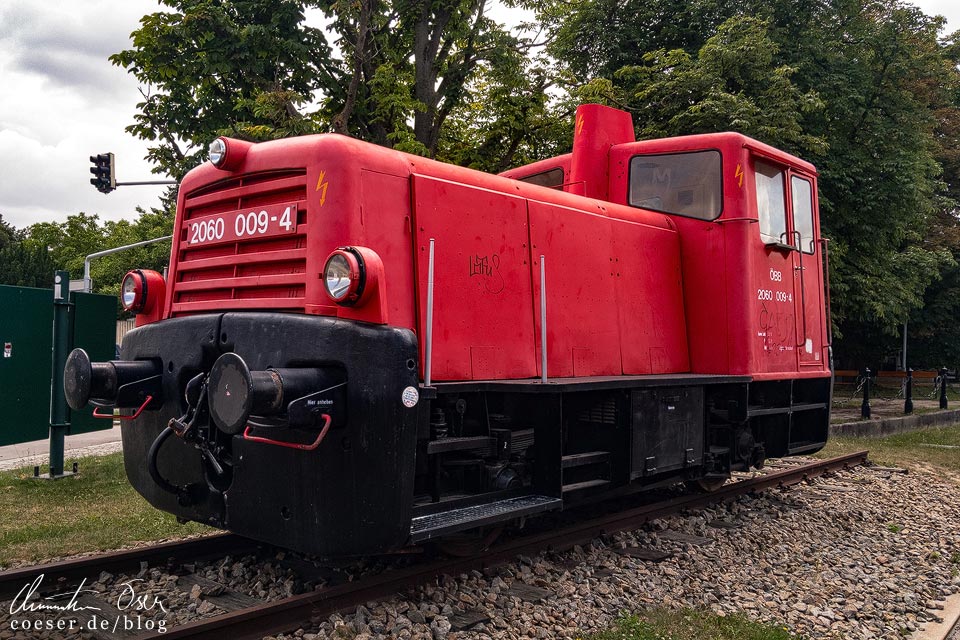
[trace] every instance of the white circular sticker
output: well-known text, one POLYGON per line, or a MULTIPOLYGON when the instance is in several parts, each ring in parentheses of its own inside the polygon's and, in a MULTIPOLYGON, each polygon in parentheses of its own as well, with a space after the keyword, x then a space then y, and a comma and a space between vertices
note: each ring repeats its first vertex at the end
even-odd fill
POLYGON ((402 393, 402 402, 406 408, 413 408, 419 401, 419 394, 417 389, 411 386, 407 386, 402 393))

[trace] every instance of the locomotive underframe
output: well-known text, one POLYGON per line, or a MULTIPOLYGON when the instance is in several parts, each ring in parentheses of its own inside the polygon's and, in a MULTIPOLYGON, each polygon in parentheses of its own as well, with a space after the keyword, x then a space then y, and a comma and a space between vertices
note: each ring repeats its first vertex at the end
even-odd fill
MULTIPOLYGON (((750 377, 695 374, 485 382, 447 382, 426 389, 418 383, 417 340, 411 331, 325 317, 263 312, 198 315, 147 325, 130 333, 123 342, 123 360, 151 360, 161 368, 163 405, 123 425, 123 439, 126 471, 133 486, 155 506, 185 519, 208 523, 260 540, 323 555, 368 554, 578 503, 682 481, 722 482, 733 471, 762 465, 764 458, 813 452, 825 444, 829 419, 830 378, 755 382, 750 377), (334 368, 346 381, 345 406, 339 407, 331 430, 317 450, 305 451, 258 442, 217 430, 201 406, 191 438, 167 437, 150 457, 150 449, 169 422, 190 409, 188 382, 209 371, 220 355, 234 352, 254 370, 276 368, 334 368), (406 407, 410 386, 419 390, 419 403, 406 407)), ((302 443, 312 441, 317 429, 274 426, 257 431, 275 440, 302 443)))
POLYGON ((597 500, 684 481, 709 486, 725 480, 733 472, 762 466, 766 458, 817 452, 826 442, 829 420, 830 378, 753 381, 750 377, 682 374, 628 377, 554 379, 545 384, 537 381, 439 383, 430 404, 424 403, 419 422, 416 485, 412 539, 420 541, 483 524, 489 524, 590 500, 597 500))

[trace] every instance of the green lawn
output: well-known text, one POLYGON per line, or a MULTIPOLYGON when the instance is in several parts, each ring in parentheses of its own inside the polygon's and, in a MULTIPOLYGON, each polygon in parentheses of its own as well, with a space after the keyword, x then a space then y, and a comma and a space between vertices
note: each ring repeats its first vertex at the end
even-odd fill
POLYGON ((940 448, 945 445, 960 447, 960 424, 944 427, 926 429, 876 438, 833 437, 817 456, 830 457, 868 448, 870 460, 878 464, 911 468, 926 468, 935 467, 954 472, 960 472, 960 448, 940 448))
POLYGON ((32 479, 33 467, 0 473, 0 568, 19 561, 42 562, 54 557, 116 548, 136 542, 180 537, 213 530, 195 523, 180 526, 173 516, 157 510, 140 497, 129 484, 123 468, 122 453, 105 456, 80 459, 78 476, 52 481, 32 479))
POLYGON ((585 636, 583 640, 798 640, 797 636, 792 635, 782 627, 762 624, 754 622, 743 616, 734 616, 720 617, 715 614, 687 609, 683 610, 656 609, 637 615, 626 616, 619 619, 612 628, 601 633, 585 636))

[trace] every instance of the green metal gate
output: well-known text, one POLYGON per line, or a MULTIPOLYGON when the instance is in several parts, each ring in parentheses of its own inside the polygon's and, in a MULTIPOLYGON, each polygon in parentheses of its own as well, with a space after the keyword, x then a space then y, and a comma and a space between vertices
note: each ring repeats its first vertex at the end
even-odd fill
MULTIPOLYGON (((48 438, 51 388, 53 304, 53 290, 0 285, 0 341, 4 349, 0 357, 0 404, 3 408, 0 418, 0 445, 15 444, 48 438)), ((117 303, 114 296, 72 292, 70 298, 73 305, 70 309, 72 347, 83 347, 95 362, 115 359, 115 334, 117 303)), ((72 412, 70 433, 74 434, 112 428, 112 420, 93 418, 91 408, 72 412)))

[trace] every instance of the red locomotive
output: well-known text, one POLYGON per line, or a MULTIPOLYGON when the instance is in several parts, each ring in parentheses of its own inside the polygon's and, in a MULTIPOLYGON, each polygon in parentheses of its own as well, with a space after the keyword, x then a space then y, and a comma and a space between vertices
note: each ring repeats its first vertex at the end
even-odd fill
POLYGON ((327 555, 372 553, 563 507, 575 502, 685 481, 713 485, 768 458, 817 451, 826 441, 832 390, 815 167, 736 132, 636 142, 629 114, 586 104, 577 111, 573 152, 493 176, 329 134, 252 144, 221 137, 211 147, 211 161, 189 173, 181 183, 169 275, 133 270, 123 281, 123 304, 139 314, 118 361, 94 364, 79 350, 68 360, 65 388, 70 404, 135 409, 123 429, 124 460, 131 484, 158 508, 263 541, 327 555))

